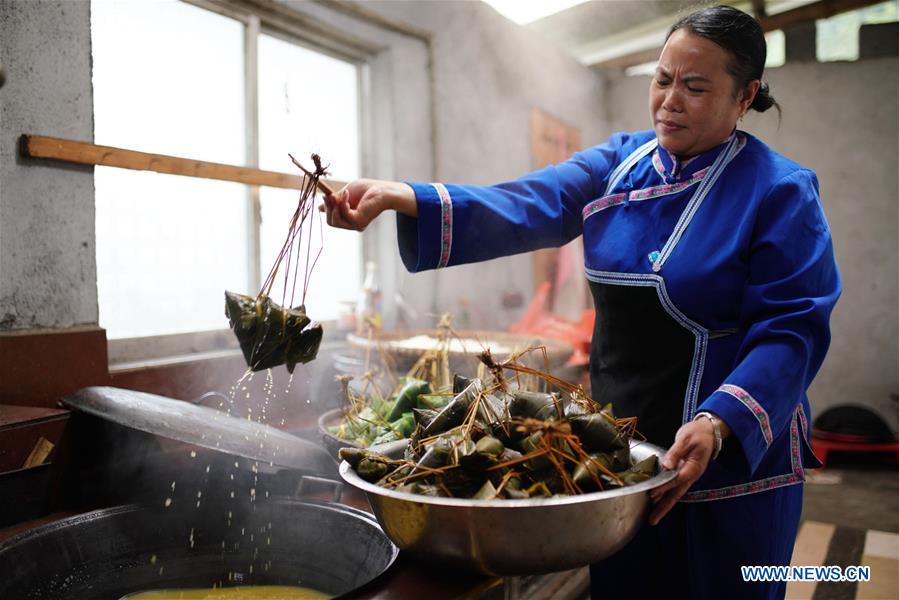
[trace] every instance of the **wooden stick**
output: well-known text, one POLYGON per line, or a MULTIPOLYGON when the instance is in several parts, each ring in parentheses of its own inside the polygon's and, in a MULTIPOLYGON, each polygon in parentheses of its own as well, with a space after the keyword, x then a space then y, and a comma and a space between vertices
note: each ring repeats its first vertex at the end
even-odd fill
MULTIPOLYGON (((319 189, 321 191, 326 195, 330 195, 334 193, 333 189, 328 186, 323 180, 317 178, 316 182, 319 189)), ((314 174, 309 171, 290 154, 288 154, 294 164, 303 171, 305 175, 311 179, 314 174)))
POLYGON ((54 444, 42 436, 41 436, 36 443, 30 454, 26 459, 23 465, 23 468, 29 468, 40 465, 44 463, 54 447, 54 444))
MULTIPOLYGON (((70 163, 106 166, 186 176, 295 190, 300 188, 302 178, 296 175, 259 169, 191 159, 167 155, 149 153, 58 138, 34 135, 23 135, 20 140, 20 152, 24 157, 51 159, 70 163)), ((323 191, 344 186, 342 182, 330 180, 331 186, 320 180, 319 184, 323 191)))

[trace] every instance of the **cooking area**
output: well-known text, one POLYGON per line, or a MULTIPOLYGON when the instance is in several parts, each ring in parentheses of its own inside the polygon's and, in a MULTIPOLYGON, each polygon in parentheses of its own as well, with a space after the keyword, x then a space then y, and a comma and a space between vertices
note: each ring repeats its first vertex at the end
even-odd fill
POLYGON ((899 593, 899 182, 899 2, 846 0, 680 1, 0 0, 0 562, 0 598, 562 598, 650 597, 895 598, 899 593))

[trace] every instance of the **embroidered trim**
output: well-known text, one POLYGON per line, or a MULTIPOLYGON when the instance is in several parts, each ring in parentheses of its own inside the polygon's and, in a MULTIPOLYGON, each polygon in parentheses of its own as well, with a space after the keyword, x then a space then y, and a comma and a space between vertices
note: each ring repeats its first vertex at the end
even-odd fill
POLYGON ((700 155, 696 155, 682 162, 680 166, 679 172, 683 172, 683 168, 684 169, 693 162, 697 159, 698 159, 700 155))
POLYGON ((751 411, 758 421, 767 447, 773 442, 773 435, 770 425, 770 419, 767 413, 764 409, 750 394, 740 387, 735 385, 725 384, 718 388, 718 390, 728 394, 737 399, 751 411))
POLYGON ((586 268, 586 277, 590 281, 620 285, 641 286, 651 285, 655 287, 663 308, 676 322, 695 335, 694 354, 685 397, 682 424, 691 421, 694 416, 700 384, 704 368, 708 337, 708 330, 688 318, 677 308, 668 295, 664 280, 660 276, 652 274, 638 274, 607 272, 586 268))
POLYGON ((654 199, 663 196, 681 192, 702 180, 709 170, 705 168, 695 173, 693 177, 680 183, 659 185, 632 191, 628 193, 619 193, 604 197, 594 201, 585 206, 582 212, 583 220, 607 208, 624 204, 629 200, 634 202, 654 199))
POLYGON ((664 180, 666 176, 664 165, 660 156, 660 149, 656 149, 652 156, 652 163, 656 171, 664 180))
POLYGON ((799 428, 798 421, 804 419, 801 404, 794 413, 790 430, 790 456, 792 472, 788 474, 780 475, 742 484, 707 490, 699 490, 687 493, 680 502, 703 502, 736 497, 801 483, 805 480, 805 473, 801 464, 800 451, 799 428))
MULTIPOLYGON (((658 157, 658 164, 657 169, 665 180, 674 179, 680 176, 689 165, 700 158, 701 154, 692 157, 682 161, 664 147, 660 147, 665 153, 672 167, 669 175, 666 169, 665 164, 658 152, 654 155, 654 161, 658 157)), ((733 140, 737 133, 735 129, 722 143, 722 145, 727 144, 733 140)))
POLYGON ((803 435, 807 440, 808 436, 808 426, 802 403, 798 404, 798 412, 803 435))
POLYGON ((630 194, 630 200, 636 201, 652 199, 661 196, 677 193, 686 189, 702 180, 708 172, 708 167, 697 172, 689 179, 682 182, 672 184, 668 184, 632 191, 630 194))
POLYGON ((442 268, 446 267, 449 261, 452 245, 452 200, 448 191, 444 185, 440 183, 431 183, 441 200, 441 250, 437 268, 442 268))
POLYGON ((809 431, 808 424, 802 403, 800 402, 798 408, 801 430, 802 435, 806 442, 806 449, 810 452, 814 459, 823 465, 823 461, 816 454, 809 441, 809 431))
POLYGON ((670 236, 662 250, 659 258, 653 266, 653 271, 658 272, 669 257, 706 196, 731 160, 742 150, 746 143, 746 138, 741 136, 735 136, 719 154, 710 168, 710 176, 704 179, 678 220, 670 236))
POLYGON ((607 196, 618 184, 623 177, 636 163, 655 149, 658 144, 658 140, 654 137, 639 147, 620 164, 615 168, 611 174, 607 185, 602 196, 607 196))
POLYGON ((623 193, 619 193, 614 195, 606 196, 594 201, 585 206, 582 212, 584 220, 596 213, 613 206, 624 204, 627 194, 623 193))
MULTIPOLYGON (((681 175, 686 167, 697 159, 701 155, 697 155, 683 161, 663 147, 661 148, 667 156, 672 168, 669 174, 658 152, 654 156, 654 160, 658 155, 662 176, 665 181, 676 179, 681 175)), ((725 142, 729 142, 731 138, 729 137, 725 142)))

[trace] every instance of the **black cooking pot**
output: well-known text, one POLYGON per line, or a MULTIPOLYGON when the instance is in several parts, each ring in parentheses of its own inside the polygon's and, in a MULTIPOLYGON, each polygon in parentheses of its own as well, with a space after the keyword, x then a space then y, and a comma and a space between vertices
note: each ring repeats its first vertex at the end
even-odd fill
POLYGON ((282 498, 253 503, 228 519, 227 504, 209 505, 202 509, 130 505, 91 512, 37 528, 0 544, 0 599, 116 599, 133 592, 150 589, 250 585, 294 585, 307 587, 336 596, 357 590, 389 568, 399 553, 370 514, 342 505, 282 498))

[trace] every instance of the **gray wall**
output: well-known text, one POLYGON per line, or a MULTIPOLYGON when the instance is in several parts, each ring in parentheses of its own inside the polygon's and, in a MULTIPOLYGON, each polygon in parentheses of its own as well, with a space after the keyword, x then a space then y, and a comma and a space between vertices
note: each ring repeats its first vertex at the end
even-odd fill
MULTIPOLYGON (((284 0, 284 4, 310 15, 338 31, 381 48, 369 58, 372 88, 365 170, 372 177, 490 183, 520 175, 531 168, 528 134, 528 110, 536 106, 582 129, 585 144, 598 141, 604 124, 598 118, 602 79, 543 40, 510 23, 481 2, 366 2, 365 7, 434 33, 436 79, 439 174, 431 163, 431 108, 426 45, 418 40, 313 3, 284 0)), ((98 323, 92 169, 21 161, 17 156, 17 139, 24 132, 89 141, 93 139, 89 2, 0 0, 0 59, 8 70, 8 82, 0 93, 0 307, 0 329, 45 328, 98 323)), ((399 290, 421 315, 418 325, 433 325, 429 312, 460 311, 461 302, 468 301, 470 318, 459 326, 503 328, 520 315, 521 309, 506 311, 500 304, 501 291, 518 290, 527 298, 532 290, 530 257, 519 257, 413 276, 405 273, 399 262, 392 216, 386 217, 367 234, 366 251, 378 260, 386 299, 399 290)), ((389 322, 394 317, 387 302, 389 322)))
MULTIPOLYGON (((435 54, 438 180, 455 183, 489 184, 517 177, 533 169, 529 141, 529 111, 534 106, 580 129, 585 147, 599 142, 606 128, 601 111, 603 80, 596 72, 583 67, 550 43, 505 19, 482 2, 365 2, 365 7, 433 34, 435 54)), ((518 318, 524 308, 505 310, 500 302, 504 292, 516 291, 529 299, 533 290, 531 256, 520 256, 494 260, 474 266, 458 266, 436 272, 409 275, 400 267, 395 274, 398 289, 422 313, 454 312, 458 327, 502 329, 518 318)), ((380 175, 396 178, 430 181, 436 173, 423 170, 420 161, 424 146, 393 140, 394 170, 380 175)), ((406 114, 418 115, 426 97, 394 93, 392 122, 399 136, 410 127, 406 114)), ((382 263, 398 262, 392 217, 386 217, 380 225, 382 263)), ((395 60, 407 66, 413 47, 400 52, 391 48, 395 60)), ((405 68, 401 75, 419 77, 423 73, 411 73, 405 68)), ((434 324, 433 315, 419 324, 434 324)), ((397 76, 396 86, 407 84, 397 76)))
MULTIPOLYGON (((810 393, 817 410, 841 402, 873 402, 898 430, 888 395, 899 388, 899 332, 897 172, 898 59, 888 58, 849 64, 795 64, 769 72, 770 87, 785 109, 781 125, 773 113, 747 119, 745 126, 780 151, 819 172, 823 202, 832 227, 846 291, 833 317, 834 340, 830 354, 810 393)), ((0 60, 7 68, 8 82, 0 91, 0 329, 66 327, 97 322, 92 169, 20 161, 16 147, 19 134, 31 133, 92 140, 89 2, 25 2, 2 0, 0 4, 0 60)), ((584 145, 601 142, 613 130, 647 129, 646 78, 622 78, 605 85, 600 77, 478 2, 367 2, 365 6, 433 33, 436 55, 439 178, 445 181, 488 183, 518 176, 532 168, 528 142, 528 110, 535 105, 582 129, 584 145)), ((289 3, 347 33, 382 48, 371 57, 372 105, 365 167, 370 176, 430 180, 435 176, 430 153, 430 108, 425 45, 421 41, 310 3, 289 3)), ((367 249, 380 262, 386 298, 399 290, 423 313, 447 310, 459 313, 462 299, 470 301, 468 327, 503 328, 520 315, 520 310, 503 310, 499 300, 504 290, 519 290, 528 298, 531 290, 531 260, 527 255, 418 275, 406 275, 399 264, 392 218, 386 217, 368 234, 367 249)))
POLYGON ((91 168, 62 168, 31 162, 24 165, 17 155, 18 136, 29 133, 91 141, 93 137, 89 2, 0 1, 0 61, 7 70, 7 82, 0 91, 0 329, 51 328, 98 323, 95 259, 93 177, 91 168))
MULTIPOLYGON (((817 172, 824 208, 832 230, 837 259, 845 289, 832 317, 833 342, 825 363, 809 393, 816 413, 836 404, 861 403, 872 405, 899 432, 896 405, 888 398, 899 389, 899 267, 896 258, 899 248, 899 96, 899 58, 881 58, 849 63, 794 63, 766 72, 772 93, 784 109, 780 125, 775 111, 749 114, 740 127, 756 135, 778 151, 817 172)), ((650 128, 646 99, 650 78, 644 77, 614 79, 608 89, 607 103, 613 131, 650 128)))

